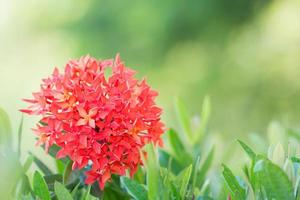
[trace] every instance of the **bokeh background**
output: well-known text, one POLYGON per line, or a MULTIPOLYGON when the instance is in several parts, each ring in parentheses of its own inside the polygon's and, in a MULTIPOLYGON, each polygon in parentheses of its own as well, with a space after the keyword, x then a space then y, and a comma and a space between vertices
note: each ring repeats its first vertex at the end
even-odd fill
MULTIPOLYGON (((164 120, 168 127, 178 127, 174 109, 174 99, 177 95, 186 103, 191 114, 198 114, 201 110, 201 105, 205 95, 210 95, 212 110, 209 128, 226 141, 230 142, 247 136, 250 132, 264 133, 269 122, 273 119, 286 122, 296 127, 300 120, 300 0, 166 0, 138 1, 112 0, 108 1, 100 0, 53 0, 49 1, 33 0, 0 0, 0 105, 9 113, 15 132, 22 114, 17 110, 26 106, 20 99, 31 97, 31 92, 38 89, 41 78, 49 76, 55 66, 62 69, 67 60, 88 54, 98 58, 112 58, 119 52, 128 65, 137 70, 139 77, 146 77, 151 85, 161 93, 157 101, 164 109, 164 120)), ((36 119, 25 117, 24 134, 22 147, 25 151, 34 150, 34 136, 30 130, 36 119)))

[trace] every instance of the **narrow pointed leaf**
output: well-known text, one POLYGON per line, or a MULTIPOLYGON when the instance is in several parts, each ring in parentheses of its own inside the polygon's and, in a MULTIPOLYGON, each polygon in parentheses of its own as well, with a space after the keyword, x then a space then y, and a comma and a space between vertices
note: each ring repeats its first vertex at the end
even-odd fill
POLYGON ((20 125, 19 123, 18 134, 18 148, 17 151, 20 158, 21 155, 21 144, 22 136, 23 122, 23 116, 22 114, 20 125))
POLYGON ((48 188, 46 183, 44 179, 41 174, 37 171, 34 173, 33 182, 33 190, 36 196, 37 196, 42 200, 50 200, 50 196, 48 188))
POLYGON ((196 131, 195 135, 194 144, 200 143, 204 135, 207 128, 208 123, 210 116, 211 108, 210 99, 207 95, 204 99, 202 106, 202 109, 200 117, 201 117, 200 125, 198 129, 196 131))
POLYGON ((250 159, 254 161, 256 157, 256 154, 255 153, 250 147, 240 140, 237 140, 241 146, 250 158, 250 159))
POLYGON ((179 120, 181 126, 183 130, 190 142, 192 142, 193 137, 191 127, 190 121, 191 123, 190 117, 184 104, 182 100, 178 98, 176 98, 175 103, 175 107, 177 116, 179 120))
POLYGON ((246 198, 245 189, 241 187, 239 183, 236 178, 231 171, 227 166, 223 164, 223 177, 224 177, 227 184, 229 188, 231 194, 233 198, 233 199, 238 200, 245 200, 246 198))
POLYGON ((67 189, 66 189, 64 185, 58 182, 55 182, 54 185, 54 190, 58 200, 73 200, 72 196, 71 195, 67 189))
POLYGON ((121 184, 121 186, 125 188, 129 195, 133 197, 136 200, 147 200, 147 192, 145 188, 142 185, 135 181, 130 179, 127 177, 124 176, 120 178, 121 184))
POLYGON ((54 173, 46 166, 48 165, 46 165, 38 158, 36 156, 30 152, 28 153, 34 157, 33 160, 37 167, 46 175, 49 175, 54 173))

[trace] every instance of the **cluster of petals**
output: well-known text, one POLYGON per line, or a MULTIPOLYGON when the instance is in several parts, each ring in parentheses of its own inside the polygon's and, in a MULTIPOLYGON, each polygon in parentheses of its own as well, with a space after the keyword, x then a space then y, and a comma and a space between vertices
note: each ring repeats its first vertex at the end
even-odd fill
POLYGON ((124 175, 128 169, 132 176, 136 171, 138 166, 142 164, 140 152, 143 146, 151 142, 158 145, 162 145, 161 135, 164 133, 164 124, 161 122, 160 117, 162 111, 155 103, 155 99, 158 93, 150 88, 145 80, 138 81, 134 76, 136 72, 129 68, 127 68, 117 55, 115 59, 107 60, 97 60, 89 56, 82 57, 77 60, 72 60, 67 63, 62 74, 56 67, 51 76, 43 80, 39 91, 32 94, 34 99, 23 99, 31 105, 26 109, 20 110, 26 114, 42 116, 34 131, 38 138, 37 144, 41 145, 45 145, 46 151, 53 145, 58 145, 60 149, 56 156, 60 158, 67 156, 73 161, 73 169, 86 169, 86 183, 91 184, 97 181, 102 190, 106 182, 110 180, 112 174, 124 175))

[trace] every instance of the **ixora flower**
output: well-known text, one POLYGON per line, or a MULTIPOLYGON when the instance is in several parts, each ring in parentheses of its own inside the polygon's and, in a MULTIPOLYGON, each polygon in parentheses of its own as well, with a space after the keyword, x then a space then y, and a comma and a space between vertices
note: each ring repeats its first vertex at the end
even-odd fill
POLYGON ((101 189, 103 189, 107 181, 111 179, 111 174, 125 175, 126 170, 129 170, 131 176, 136 172, 138 165, 142 164, 140 153, 143 146, 148 143, 152 142, 157 145, 162 145, 161 136, 165 129, 160 117, 162 111, 155 103, 155 99, 158 93, 150 88, 147 84, 145 80, 139 81, 134 78, 135 71, 127 68, 117 55, 114 60, 97 60, 89 56, 82 57, 78 60, 70 60, 65 67, 63 74, 56 67, 51 77, 42 80, 40 91, 33 93, 33 99, 25 99, 23 100, 31 104, 28 109, 22 109, 21 111, 28 114, 41 116, 41 120, 33 130, 38 137, 38 145, 45 145, 46 152, 54 144, 60 147, 60 151, 56 154, 57 158, 61 158, 68 156, 73 162, 73 169, 78 168, 89 168, 86 172, 86 183, 91 184, 98 180, 101 189), (107 71, 111 67, 111 74, 108 78, 107 71))

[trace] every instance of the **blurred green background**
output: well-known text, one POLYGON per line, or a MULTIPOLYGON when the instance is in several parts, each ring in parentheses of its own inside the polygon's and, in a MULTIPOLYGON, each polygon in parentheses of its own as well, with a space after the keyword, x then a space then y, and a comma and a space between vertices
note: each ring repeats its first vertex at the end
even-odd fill
MULTIPOLYGON (((33 0, 24 1, 18 0, 0 0, 0 106, 7 110, 14 124, 18 124, 21 117, 19 110, 26 105, 20 99, 31 97, 31 93, 39 88, 41 78, 48 76, 56 65, 62 70, 67 60, 88 54, 98 58, 112 58, 119 52, 128 65, 137 70, 139 77, 146 77, 151 85, 161 93, 157 101, 164 109, 164 119, 168 127, 178 127, 173 106, 175 96, 181 97, 188 106, 189 111, 193 114, 199 114, 204 96, 209 95, 211 99, 212 109, 210 128, 213 132, 221 133, 223 137, 231 140, 241 137, 252 131, 264 132, 269 121, 276 119, 289 122, 292 126, 296 126, 300 119, 300 11, 300 0, 294 0, 166 0, 138 1, 112 0, 108 1, 100 0, 53 0, 49 1, 33 0)), ((25 117, 23 150, 34 149, 34 136, 29 130, 37 119, 25 117)))

